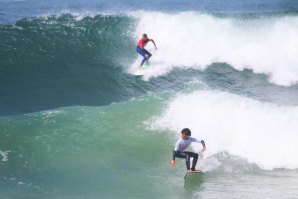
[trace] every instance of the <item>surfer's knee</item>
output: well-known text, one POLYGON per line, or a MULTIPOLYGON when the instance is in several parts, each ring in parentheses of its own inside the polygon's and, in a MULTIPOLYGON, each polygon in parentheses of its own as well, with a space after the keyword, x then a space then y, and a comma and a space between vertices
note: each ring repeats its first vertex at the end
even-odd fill
POLYGON ((190 155, 188 154, 186 154, 186 159, 189 160, 190 159, 190 155))

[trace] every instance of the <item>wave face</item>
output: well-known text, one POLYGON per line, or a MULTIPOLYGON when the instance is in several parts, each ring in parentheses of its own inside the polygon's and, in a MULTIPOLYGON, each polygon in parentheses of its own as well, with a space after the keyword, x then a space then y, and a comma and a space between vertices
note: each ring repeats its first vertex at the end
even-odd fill
POLYGON ((290 86, 297 83, 298 79, 298 59, 297 55, 298 47, 298 40, 296 36, 298 33, 298 19, 297 15, 267 15, 261 16, 247 15, 219 17, 213 15, 199 14, 191 12, 176 14, 154 13, 141 14, 139 23, 136 29, 136 36, 145 31, 154 38, 160 46, 156 54, 154 59, 156 63, 163 66, 153 72, 148 74, 148 78, 155 76, 164 74, 176 67, 188 68, 190 67, 203 70, 213 63, 220 62, 227 63, 237 70, 250 69, 255 73, 267 74, 271 83, 284 86, 290 86))
MULTIPOLYGON (((131 77, 124 72, 120 63, 133 56, 132 37, 127 33, 133 25, 134 21, 124 16, 106 16, 100 15, 82 18, 68 14, 64 15, 39 18, 28 18, 17 21, 15 25, 0 25, 0 59, 1 71, 0 76, 1 82, 0 86, 1 98, 0 102, 2 109, 0 114, 31 112, 53 108, 74 105, 102 105, 128 98, 132 96, 130 86, 132 81, 131 77)), ((134 90, 133 93, 138 93, 138 90, 134 90)))
POLYGON ((192 81, 197 75, 201 77, 208 73, 207 69, 211 66, 220 66, 224 63, 238 71, 249 69, 255 73, 268 74, 270 82, 277 85, 290 86, 295 84, 298 79, 297 40, 296 36, 298 19, 297 15, 233 15, 219 16, 187 12, 172 14, 157 12, 131 12, 125 15, 104 15, 66 14, 33 18, 26 18, 18 21, 13 25, 0 25, 0 51, 1 77, 0 91, 3 97, 0 101, 2 115, 11 114, 26 113, 60 107, 76 105, 105 105, 138 96, 150 91, 173 89, 183 82, 192 81), (158 51, 154 52, 151 45, 147 47, 153 54, 152 65, 143 77, 147 82, 135 78, 131 74, 140 63, 140 58, 135 51, 135 46, 140 35, 145 32, 158 43, 158 51), (199 73, 190 73, 188 79, 177 74, 177 70, 184 70, 195 69, 199 73), (173 81, 172 85, 166 82, 173 81))

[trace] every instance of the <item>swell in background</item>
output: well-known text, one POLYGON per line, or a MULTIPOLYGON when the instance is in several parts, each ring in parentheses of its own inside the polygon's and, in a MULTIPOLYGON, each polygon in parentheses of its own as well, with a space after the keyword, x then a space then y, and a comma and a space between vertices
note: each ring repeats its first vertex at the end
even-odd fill
POLYGON ((269 14, 263 15, 247 14, 213 15, 201 14, 193 12, 187 12, 176 14, 157 13, 141 13, 137 16, 140 20, 136 28, 136 36, 143 32, 148 33, 160 45, 154 59, 156 67, 152 67, 150 71, 146 74, 146 78, 155 77, 159 75, 163 75, 174 68, 193 68, 201 70, 205 69, 213 63, 226 63, 238 70, 249 69, 256 73, 269 75, 269 82, 277 85, 288 86, 296 84, 298 80, 298 40, 296 36, 298 33, 298 19, 297 15, 288 14, 269 14))
MULTIPOLYGON (((228 14, 224 15, 202 14, 192 12, 174 13, 170 14, 158 12, 131 12, 124 15, 93 15, 67 14, 34 18, 26 18, 18 21, 13 25, 0 25, 0 57, 1 71, 0 98, 1 115, 24 113, 74 105, 104 105, 125 100, 151 91, 181 88, 181 82, 186 83, 195 79, 206 80, 205 83, 222 87, 222 80, 225 84, 231 80, 230 71, 233 75, 238 74, 246 79, 239 79, 235 82, 241 91, 246 86, 244 82, 248 80, 247 76, 242 74, 252 74, 244 70, 249 69, 254 73, 267 74, 271 83, 289 87, 291 94, 286 96, 295 96, 295 85, 298 78, 297 37, 298 31, 297 27, 298 17, 294 14, 228 14), (154 52, 149 44, 148 48, 154 55, 152 59, 152 65, 142 79, 133 77, 131 74, 139 64, 139 57, 134 50, 138 38, 145 32, 157 42, 158 51, 154 52), (212 79, 203 79, 211 73, 216 74, 212 79), (226 67, 231 67, 236 70, 229 70, 228 76, 223 71, 227 72, 226 67)), ((253 85, 255 81, 251 85, 250 92, 252 87, 265 89, 271 93, 281 89, 262 80, 258 85, 253 85)), ((257 90, 254 96, 259 97, 260 89, 257 90)), ((255 75, 253 79, 263 79, 255 75)), ((230 86, 223 89, 234 90, 230 86)))
POLYGON ((123 72, 123 68, 119 63, 124 60, 134 57, 133 51, 132 38, 129 33, 134 23, 132 20, 124 16, 105 16, 99 15, 92 17, 86 17, 79 19, 69 14, 49 17, 33 18, 26 18, 16 22, 14 25, 0 25, 0 77, 1 81, 0 86, 0 97, 1 115, 31 112, 59 107, 74 105, 102 105, 106 104, 133 96, 132 92, 137 94, 137 90, 131 91, 130 89, 132 80, 130 76, 123 72))
MULTIPOLYGON (((246 58, 244 50, 242 56, 251 66, 237 66, 237 57, 233 56, 234 50, 243 45, 248 48, 255 41, 261 41, 271 34, 273 24, 285 24, 289 30, 296 31, 295 27, 290 27, 291 19, 296 24, 296 16, 227 16, 218 16, 194 13, 166 14, 149 12, 151 13, 133 13, 129 15, 104 16, 100 15, 84 16, 65 15, 41 18, 32 18, 20 20, 14 25, 1 25, 1 43, 4 57, 1 57, 1 73, 1 99, 8 112, 22 113, 69 105, 78 103, 102 105, 117 101, 123 102, 97 107, 74 106, 28 114, 0 117, 1 135, 5 138, 0 140, 1 195, 8 198, 24 197, 49 198, 75 197, 79 198, 90 197, 124 198, 143 197, 184 198, 182 184, 183 184, 184 162, 179 160, 178 170, 169 170, 172 146, 178 136, 180 130, 186 126, 192 129, 194 136, 205 139, 208 147, 208 154, 199 166, 208 171, 204 180, 204 190, 192 190, 196 194, 187 198, 196 198, 198 192, 213 193, 217 197, 221 197, 224 193, 218 193, 219 187, 226 191, 226 185, 232 184, 245 195, 251 190, 252 197, 260 197, 259 193, 263 191, 264 197, 279 198, 281 191, 292 189, 288 192, 297 194, 297 170, 290 171, 298 167, 296 156, 297 102, 297 87, 293 86, 288 76, 281 76, 283 80, 290 83, 287 88, 268 83, 268 76, 254 73, 263 64, 253 58, 264 51, 250 52, 254 57, 246 58), (144 30, 157 41, 159 48, 152 60, 152 67, 144 79, 136 78, 127 73, 137 57, 134 44, 144 30), (256 25, 255 36, 244 31, 256 25), (223 54, 221 62, 211 56, 214 53, 223 54), (159 91, 137 98, 127 99, 150 91, 159 91), (206 51, 194 42, 205 42, 206 51), (224 47, 230 42, 234 44, 230 50, 224 47), (291 98, 289 104, 295 105, 287 105, 285 98, 291 98), (279 172, 267 170, 284 168, 279 172), (199 51, 206 56, 202 57, 194 51, 199 51), (190 25, 182 23, 185 18, 190 25), (152 31, 160 30, 160 35, 152 31), (232 64, 226 60, 234 61, 236 65, 232 64)), ((291 65, 282 56, 281 61, 285 66, 285 71, 291 71, 291 65)), ((272 73, 274 68, 270 68, 271 58, 263 61, 272 73)), ((278 43, 284 48, 283 41, 291 45, 283 36, 278 43)), ((268 51, 272 46, 266 41, 262 46, 268 51)), ((279 58, 277 54, 272 53, 272 59, 279 58)), ((233 190, 227 193, 235 197, 233 190)), ((272 79, 272 83, 279 84, 272 79)))

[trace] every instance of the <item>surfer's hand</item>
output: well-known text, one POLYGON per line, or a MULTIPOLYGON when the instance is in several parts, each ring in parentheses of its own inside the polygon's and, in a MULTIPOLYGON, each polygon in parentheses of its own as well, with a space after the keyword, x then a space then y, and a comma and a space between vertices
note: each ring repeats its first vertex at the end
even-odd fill
POLYGON ((155 45, 155 50, 157 50, 157 47, 155 45))
POLYGON ((175 160, 173 160, 172 159, 171 164, 173 168, 177 165, 176 164, 175 160))
POLYGON ((206 150, 205 146, 201 151, 201 153, 204 153, 206 150))

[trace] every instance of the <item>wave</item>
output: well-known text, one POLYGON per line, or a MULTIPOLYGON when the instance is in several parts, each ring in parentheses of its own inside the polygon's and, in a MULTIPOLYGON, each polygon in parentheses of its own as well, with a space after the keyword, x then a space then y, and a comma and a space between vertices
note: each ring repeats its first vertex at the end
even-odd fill
POLYGON ((101 15, 80 17, 76 15, 65 14, 56 16, 47 16, 36 18, 26 18, 18 21, 12 25, 0 25, 0 60, 1 70, 0 77, 1 81, 0 88, 1 96, 5 96, 0 101, 2 109, 0 114, 27 112, 31 112, 65 106, 86 104, 91 105, 103 105, 132 97, 131 85, 132 81, 131 76, 124 72, 121 64, 133 56, 132 38, 129 33, 135 22, 128 17, 122 16, 101 15))
POLYGON ((295 158, 298 151, 296 140, 298 136, 296 132, 298 125, 297 119, 298 115, 298 108, 291 106, 280 106, 269 103, 264 103, 241 96, 223 92, 202 90, 187 94, 179 94, 176 98, 169 102, 167 107, 161 115, 151 121, 152 128, 157 129, 164 129, 178 132, 183 128, 188 127, 192 130, 193 136, 206 140, 208 152, 209 157, 218 153, 227 152, 232 155, 236 155, 246 159, 250 163, 254 163, 265 169, 283 168, 292 169, 298 168, 298 160, 295 158))
POLYGON ((93 107, 80 106, 66 107, 51 110, 15 116, 0 117, 0 124, 1 134, 7 138, 0 140, 0 174, 2 187, 1 196, 5 198, 13 198, 17 193, 48 198, 61 198, 61 195, 78 198, 95 198, 99 195, 104 198, 111 198, 111 192, 114 198, 131 198, 133 190, 138 187, 145 190, 140 194, 136 193, 136 198, 142 198, 144 191, 155 189, 154 198, 167 198, 168 194, 164 192, 164 188, 170 182, 176 182, 175 178, 183 179, 181 175, 168 175, 169 165, 164 163, 168 158, 168 150, 170 141, 166 142, 168 135, 147 131, 142 122, 158 111, 162 100, 152 94, 136 99, 112 104, 107 106, 93 107), (69 186, 55 193, 57 186, 61 187, 66 184, 69 186), (115 192, 115 187, 120 187, 127 191, 115 192), (145 172, 150 170, 150 175, 143 176, 145 172), (155 187, 161 187, 157 191, 155 187), (147 179, 144 185, 144 178, 147 179), (126 182, 133 182, 132 185, 126 182), (150 176, 159 176, 153 178, 150 176))
POLYGON ((45 1, 23 0, 0 0, 0 11, 5 13, 5 16, 0 17, 0 23, 12 23, 22 18, 29 17, 34 17, 42 15, 56 15, 63 12, 66 13, 71 13, 75 12, 80 13, 85 12, 106 13, 113 13, 117 14, 122 13, 126 13, 134 11, 141 11, 172 12, 184 12, 191 11, 209 13, 285 13, 297 13, 298 7, 297 2, 289 0, 249 0, 251 1, 243 0, 238 1, 232 0, 222 1, 214 0, 210 1, 202 0, 187 0, 183 2, 177 1, 171 1, 167 0, 150 2, 146 1, 133 1, 129 0, 117 1, 113 0, 107 1, 103 0, 99 1, 89 0, 75 0, 77 1, 66 0, 62 3, 58 0, 45 1))
MULTIPOLYGON (((0 117, 0 128, 6 138, 0 140, 0 156, 2 195, 9 198, 21 195, 52 197, 83 197, 126 198, 148 196, 155 198, 181 198, 190 197, 181 194, 179 183, 183 184, 184 162, 180 160, 178 169, 170 171, 168 159, 175 139, 172 132, 177 132, 186 126, 192 129, 194 136, 205 139, 208 149, 206 158, 200 162, 204 167, 204 171, 214 171, 206 174, 206 183, 213 183, 212 179, 223 179, 223 187, 227 182, 227 176, 234 175, 236 186, 239 181, 238 172, 245 174, 240 178, 247 179, 247 173, 253 173, 257 180, 248 182, 271 181, 274 176, 264 172, 259 173, 259 168, 255 164, 264 169, 283 168, 298 169, 296 136, 298 110, 296 106, 288 106, 259 101, 255 99, 268 99, 268 95, 277 95, 284 100, 288 95, 297 105, 296 88, 283 88, 266 84, 266 79, 247 71, 239 73, 225 64, 208 64, 220 61, 211 57, 211 51, 203 49, 189 40, 219 47, 212 53, 225 54, 219 58, 229 59, 238 63, 232 52, 226 52, 225 44, 232 42, 234 50, 237 43, 246 44, 252 41, 253 35, 243 31, 257 23, 256 38, 263 38, 259 32, 260 24, 264 22, 263 32, 266 36, 273 23, 296 20, 296 16, 271 16, 246 18, 242 16, 223 17, 194 13, 166 14, 162 13, 144 12, 125 15, 85 15, 67 14, 21 19, 13 25, 0 25, 0 114, 26 112, 31 114, 0 117), (135 44, 144 30, 156 40, 159 48, 152 58, 152 68, 146 76, 151 81, 143 81, 126 73, 130 66, 137 63, 136 59, 135 44), (213 89, 221 86, 236 91, 237 95, 213 89), (153 92, 138 98, 134 97, 147 92, 161 90, 167 92, 153 92), (242 88, 249 88, 251 99, 243 96, 248 91, 242 88), (195 53, 189 47, 204 53, 205 57, 195 53), (59 108, 46 111, 31 113, 38 110, 52 109, 52 107, 59 108), (169 184, 175 189, 164 191, 169 184), (196 33, 201 33, 205 40, 200 36, 196 39, 196 33), (101 107, 72 105, 97 105, 101 107), (153 130, 145 127, 152 124, 153 130), (232 40, 233 36, 241 41, 232 40), (111 103, 122 100, 126 102, 111 103), (153 19, 156 26, 153 30, 153 19), (247 43, 243 42, 247 36, 247 43), (213 44, 211 40, 217 38, 213 44)), ((256 72, 260 63, 249 67, 227 62, 236 69, 250 68, 256 72)), ((272 73, 260 72, 271 75, 271 81, 275 84, 272 73)), ((246 61, 251 63, 253 59, 248 57, 246 61)), ((258 56, 257 52, 251 52, 253 56, 258 56)), ((291 30, 295 31, 295 27, 287 27, 291 30)), ((287 77, 283 75, 283 80, 288 81, 287 77)), ((282 176, 288 175, 285 171, 282 176)))
POLYGON ((158 67, 154 69, 147 75, 147 79, 161 75, 163 75, 177 67, 184 68, 193 68, 203 70, 213 63, 220 62, 226 63, 238 70, 250 69, 257 73, 267 74, 270 78, 270 82, 279 85, 286 86, 290 86, 297 83, 298 79, 298 60, 296 53, 298 50, 298 40, 296 36, 298 33, 298 19, 297 15, 252 15, 218 16, 214 15, 200 14, 193 12, 187 12, 175 14, 168 14, 157 12, 136 13, 136 17, 140 19, 135 32, 135 38, 145 32, 151 37, 154 38, 159 48, 152 59, 152 62, 156 62, 158 67))
POLYGON ((297 41, 296 36, 298 19, 296 15, 227 15, 201 14, 193 12, 171 13, 139 11, 122 14, 99 14, 92 12, 53 15, 34 18, 25 18, 10 25, 0 25, 0 52, 1 78, 0 91, 4 97, 0 99, 1 115, 24 113, 50 109, 60 107, 78 105, 104 105, 138 96, 150 91, 173 88, 184 82, 190 81, 214 63, 223 62, 238 70, 249 69, 256 73, 269 74, 271 82, 279 85, 290 86, 296 83, 298 78, 297 61, 297 41), (152 51, 153 46, 148 45, 148 49, 154 54, 151 60, 152 64, 144 76, 145 81, 156 77, 154 81, 145 82, 134 77, 130 74, 139 64, 140 57, 135 51, 135 47, 140 35, 145 32, 157 42, 158 48, 156 52, 152 51), (194 69, 199 72, 193 73, 194 69))

